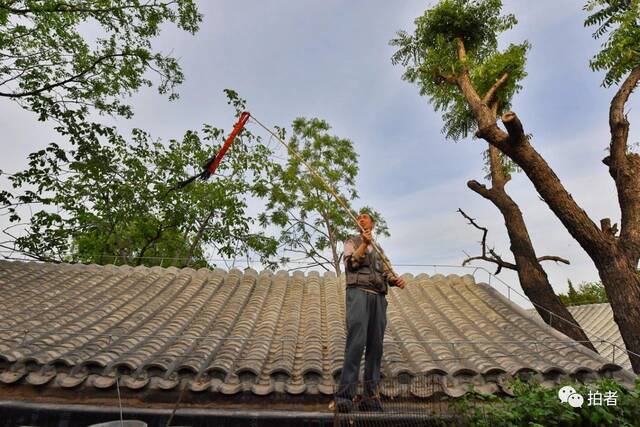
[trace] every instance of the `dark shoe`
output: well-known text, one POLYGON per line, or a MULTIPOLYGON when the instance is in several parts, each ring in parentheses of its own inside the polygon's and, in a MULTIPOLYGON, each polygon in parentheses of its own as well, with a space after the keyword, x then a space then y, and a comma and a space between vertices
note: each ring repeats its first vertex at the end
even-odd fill
POLYGON ((359 411, 366 412, 384 412, 382 405, 379 398, 365 398, 359 402, 359 411))

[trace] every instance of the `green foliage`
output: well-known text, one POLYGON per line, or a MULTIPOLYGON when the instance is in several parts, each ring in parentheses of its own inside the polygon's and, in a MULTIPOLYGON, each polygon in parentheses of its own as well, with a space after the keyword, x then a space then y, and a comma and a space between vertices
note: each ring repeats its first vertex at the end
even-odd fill
POLYGON ((412 35, 400 30, 390 44, 399 48, 392 57, 392 63, 401 64, 406 68, 402 78, 418 85, 421 95, 428 96, 436 111, 442 111, 444 122, 443 133, 454 141, 464 138, 475 131, 477 126, 471 110, 454 82, 463 72, 467 72, 478 93, 482 96, 498 81, 503 74, 508 73, 508 78, 496 93, 493 100, 497 104, 496 112, 500 114, 508 110, 513 96, 521 89, 519 83, 525 76, 526 53, 530 46, 528 42, 510 46, 503 51, 498 51, 497 40, 498 34, 513 27, 517 22, 513 15, 499 15, 503 4, 500 0, 443 0, 415 20, 416 29, 412 35), (466 59, 460 60, 457 53, 457 39, 462 40, 466 49, 466 59))
MULTIPOLYGON (((247 129, 234 143, 221 163, 215 176, 206 182, 196 181, 180 191, 168 191, 173 185, 198 171, 220 146, 226 133, 221 129, 206 124, 201 132, 187 131, 181 140, 172 140, 167 144, 153 140, 149 134, 135 129, 129 142, 114 129, 87 123, 80 133, 71 136, 84 139, 82 146, 68 152, 55 144, 30 155, 28 168, 10 177, 13 187, 22 191, 15 195, 5 192, 0 196, 13 223, 20 224, 26 205, 34 211, 25 225, 24 234, 14 236, 10 247, 38 259, 48 260, 155 265, 207 265, 204 252, 211 247, 220 255, 231 258, 252 252, 260 255, 264 261, 275 253, 278 242, 262 233, 252 232, 251 227, 255 220, 247 214, 247 197, 264 195, 263 190, 271 179, 269 152, 247 129)), ((226 91, 230 102, 239 112, 246 106, 234 91, 226 91)))
POLYGON ((602 50, 595 55, 590 62, 591 69, 595 71, 607 71, 602 84, 606 87, 620 82, 623 77, 636 67, 640 66, 640 2, 636 0, 589 0, 584 9, 591 13, 585 21, 585 26, 597 26, 592 36, 597 39, 608 35, 602 46, 602 50))
MULTIPOLYGON (((499 155, 502 168, 502 172, 503 176, 508 177, 515 173, 519 173, 521 170, 519 166, 504 154, 500 152, 499 155)), ((483 160, 484 164, 483 168, 485 173, 484 179, 489 180, 491 179, 491 170, 489 149, 483 151, 483 160)))
POLYGON ((622 387, 615 380, 603 378, 590 385, 585 385, 573 382, 560 384, 552 388, 543 387, 535 380, 525 382, 518 379, 508 381, 513 391, 514 397, 500 398, 494 395, 485 395, 476 391, 467 394, 457 402, 458 408, 466 417, 469 425, 486 427, 501 426, 605 426, 636 426, 640 415, 640 380, 637 381, 634 389, 629 391, 622 387), (567 403, 561 402, 558 397, 559 388, 569 384, 586 400, 581 408, 573 408, 567 403), (617 392, 616 405, 588 405, 588 391, 604 393, 608 391, 617 392))
POLYGON ((579 305, 599 303, 604 303, 608 302, 607 296, 604 287, 601 282, 584 282, 580 284, 577 291, 570 280, 568 280, 569 289, 567 294, 558 294, 559 297, 565 306, 579 305))
MULTIPOLYGON (((280 240, 286 250, 299 254, 303 258, 310 258, 326 269, 340 272, 340 257, 338 251, 338 244, 356 232, 353 221, 317 177, 308 171, 307 167, 295 156, 290 153, 285 165, 275 165, 275 179, 269 193, 268 209, 260 216, 262 224, 272 223, 283 229, 280 240)), ((357 155, 350 140, 328 134, 331 127, 325 120, 298 118, 292 123, 292 135, 288 143, 329 185, 337 190, 339 196, 348 204, 358 198, 355 181, 358 171, 357 155)), ((368 208, 376 224, 375 230, 378 235, 389 235, 385 221, 380 214, 368 208)), ((284 257, 283 262, 290 260, 284 257)))
POLYGON ((0 96, 13 100, 23 108, 35 112, 40 120, 53 119, 72 128, 85 120, 91 111, 128 117, 132 115, 131 107, 123 100, 145 86, 151 86, 150 72, 159 77, 158 90, 172 99, 178 96, 174 89, 183 81, 183 74, 175 58, 152 50, 152 40, 160 34, 163 25, 171 23, 188 32, 195 33, 202 19, 193 0, 143 2, 139 0, 87 0, 70 2, 53 0, 17 0, 0 2, 0 96))

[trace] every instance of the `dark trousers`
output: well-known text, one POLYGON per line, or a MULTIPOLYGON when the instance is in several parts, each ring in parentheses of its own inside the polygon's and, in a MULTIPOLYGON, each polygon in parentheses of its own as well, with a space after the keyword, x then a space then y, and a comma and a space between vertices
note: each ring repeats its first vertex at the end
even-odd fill
POLYGON ((347 287, 346 294, 346 312, 347 334, 344 361, 340 382, 336 398, 352 400, 356 392, 361 359, 363 350, 366 345, 363 393, 365 397, 375 396, 380 377, 380 371, 383 348, 383 341, 386 324, 386 315, 387 303, 385 295, 372 293, 353 287, 347 287))

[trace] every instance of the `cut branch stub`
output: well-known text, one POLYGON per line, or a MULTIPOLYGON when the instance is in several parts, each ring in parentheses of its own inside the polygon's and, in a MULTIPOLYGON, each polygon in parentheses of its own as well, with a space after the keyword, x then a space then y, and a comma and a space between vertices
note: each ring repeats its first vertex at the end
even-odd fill
POLYGON ((601 220, 601 228, 604 233, 609 236, 614 237, 615 237, 618 231, 618 225, 616 224, 611 225, 611 221, 610 218, 604 218, 602 219, 601 220))
POLYGON ((506 113, 502 116, 502 120, 505 127, 506 128, 511 140, 516 143, 521 142, 525 136, 522 123, 521 122, 515 113, 510 111, 506 113))

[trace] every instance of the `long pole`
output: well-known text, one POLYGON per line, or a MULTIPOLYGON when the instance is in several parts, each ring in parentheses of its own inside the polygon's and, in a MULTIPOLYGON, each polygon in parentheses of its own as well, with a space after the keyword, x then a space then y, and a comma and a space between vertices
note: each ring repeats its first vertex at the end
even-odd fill
MULTIPOLYGON (((359 229, 363 232, 365 231, 363 227, 362 228, 353 212, 346 202, 340 197, 332 186, 308 163, 288 144, 284 141, 274 132, 259 121, 255 116, 251 115, 253 121, 273 136, 277 140, 287 148, 290 153, 306 166, 310 173, 320 181, 326 189, 336 200, 343 209, 347 212, 359 229)), ((373 248, 378 254, 387 270, 395 279, 397 275, 390 264, 387 258, 378 246, 372 239, 371 243, 373 248)))

